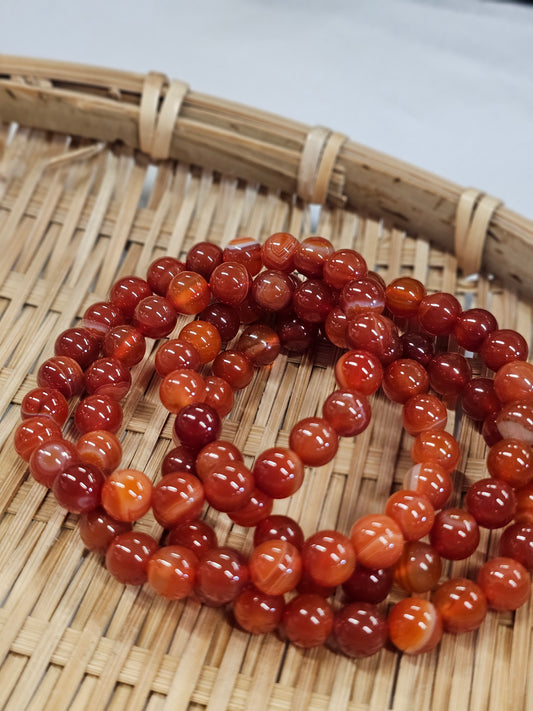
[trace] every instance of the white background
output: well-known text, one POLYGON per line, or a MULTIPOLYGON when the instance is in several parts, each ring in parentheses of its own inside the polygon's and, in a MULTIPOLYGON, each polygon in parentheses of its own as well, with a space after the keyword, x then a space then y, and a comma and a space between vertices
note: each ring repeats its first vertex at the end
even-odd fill
POLYGON ((157 70, 188 82, 192 89, 270 111, 310 124, 322 124, 347 134, 352 139, 405 160, 466 186, 472 185, 500 197, 511 208, 533 219, 533 5, 485 0, 221 0, 47 0, 0 0, 1 52, 85 63, 142 72, 157 70))

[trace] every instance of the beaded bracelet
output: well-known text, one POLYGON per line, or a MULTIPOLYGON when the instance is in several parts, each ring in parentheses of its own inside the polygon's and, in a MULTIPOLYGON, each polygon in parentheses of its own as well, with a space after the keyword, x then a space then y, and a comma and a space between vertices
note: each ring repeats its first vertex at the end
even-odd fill
POLYGON ((449 293, 428 294, 419 280, 403 276, 386 285, 354 249, 337 250, 322 236, 299 240, 287 233, 275 233, 262 245, 245 237, 234 240, 224 249, 205 241, 192 247, 184 263, 168 255, 150 264, 146 280, 131 275, 115 282, 108 300, 88 307, 79 326, 62 332, 55 341, 55 355, 39 366, 36 388, 25 395, 13 444, 37 481, 50 488, 61 506, 80 516, 80 536, 89 550, 105 555, 107 569, 123 584, 142 585, 147 581, 156 592, 171 600, 193 596, 211 607, 232 604, 235 620, 246 632, 265 633, 279 629, 290 642, 306 648, 328 643, 352 658, 375 654, 390 640, 401 651, 414 654, 434 649, 445 630, 454 634, 477 629, 488 609, 515 610, 529 599, 533 561, 533 366, 527 362, 528 346, 521 334, 499 327, 491 313, 478 307, 463 312, 457 299, 449 293), (371 416, 369 398, 380 388, 389 399, 402 404, 404 429, 413 436, 412 467, 405 476, 403 489, 390 495, 383 513, 367 514, 354 523, 348 535, 325 529, 305 539, 299 524, 287 516, 272 514, 274 500, 291 496, 303 483, 305 467, 319 467, 334 459, 340 437, 356 437, 368 426, 371 416), (290 431, 289 447, 272 447, 258 455, 251 470, 234 444, 219 439, 222 418, 232 410, 234 391, 248 386, 256 368, 272 364, 281 349, 296 354, 307 350, 321 336, 343 351, 334 368, 338 388, 324 401, 322 417, 302 418, 290 431), (154 355, 162 405, 175 416, 173 430, 177 445, 163 459, 161 480, 155 486, 143 472, 119 468, 123 449, 116 435, 122 423, 121 401, 131 386, 130 368, 144 360, 147 339, 164 339, 154 355), (480 426, 488 447, 488 477, 475 482, 464 496, 464 508, 444 508, 453 490, 451 475, 460 457, 458 442, 446 430, 447 404, 457 405, 480 426), (442 560, 464 560, 478 548, 481 528, 502 529, 498 556, 481 565, 476 582, 460 577, 441 582, 442 560), (200 517, 206 503, 241 526, 254 527, 254 548, 248 560, 229 546, 219 546, 214 530, 200 517), (460 352, 440 352, 435 346, 450 337, 462 351, 476 353, 495 378, 473 377, 468 359, 460 352), (131 527, 150 510, 164 530, 163 543, 131 527), (67 399, 83 394, 73 416, 80 435, 76 445, 65 439, 61 430, 69 415, 67 399), (392 605, 386 619, 381 605, 394 585, 411 595, 392 605), (178 313, 197 317, 181 329, 178 338, 166 339, 176 327, 178 313))

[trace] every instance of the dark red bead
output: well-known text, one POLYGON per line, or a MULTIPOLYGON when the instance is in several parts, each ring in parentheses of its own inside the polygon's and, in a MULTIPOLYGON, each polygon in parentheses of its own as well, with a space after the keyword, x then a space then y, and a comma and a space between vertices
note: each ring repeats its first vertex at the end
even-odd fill
POLYGON ((443 292, 438 292, 433 294, 425 296, 421 301, 418 308, 417 317, 421 325, 428 334, 441 336, 453 333, 458 318, 462 310, 459 301, 451 294, 443 292))
POLYGON ((478 421, 482 421, 488 418, 495 417, 500 410, 501 404, 494 388, 494 380, 480 377, 471 379, 465 386, 462 392, 462 406, 465 413, 472 419, 478 421))
POLYGON ((100 341, 98 337, 87 329, 78 327, 68 329, 62 332, 55 341, 54 351, 56 355, 68 356, 78 362, 84 371, 92 362, 98 358, 100 351, 100 341))
POLYGON ((138 303, 134 310, 132 322, 135 327, 146 337, 157 339, 167 336, 171 333, 177 322, 177 315, 176 311, 170 302, 164 296, 153 295, 145 298, 138 303))
POLYGON ((301 549, 304 541, 304 536, 301 528, 295 520, 285 515, 276 514, 269 516, 258 523, 254 532, 254 547, 258 547, 262 543, 267 540, 282 540, 290 543, 298 549, 301 549))
POLYGON ((128 368, 115 358, 101 358, 94 362, 88 369, 85 375, 85 383, 87 392, 91 395, 108 396, 115 400, 120 401, 128 392, 131 385, 131 375, 128 368))
POLYGON ((207 280, 209 280, 214 269, 222 263, 223 250, 216 244, 203 241, 192 246, 187 255, 186 264, 185 268, 189 271, 195 272, 201 275, 207 280))
POLYGON ((474 308, 462 312, 457 318, 454 330, 454 334, 458 344, 462 347, 469 351, 476 352, 480 350, 485 339, 489 334, 499 327, 495 318, 491 313, 484 309, 478 308, 474 308))
POLYGON ((468 510, 474 517, 479 525, 491 529, 500 528, 508 524, 515 516, 517 505, 514 491, 510 484, 491 477, 474 482, 469 488, 465 498, 465 503, 468 510))
POLYGON ((232 306, 228 304, 218 303, 216 302, 206 307, 198 316, 199 319, 207 322, 215 326, 219 332, 222 342, 227 342, 231 340, 237 335, 240 325, 240 320, 238 311, 232 306))
POLYGON ((173 256, 164 256, 150 263, 147 273, 147 280, 150 287, 153 292, 161 296, 166 296, 171 279, 185 269, 185 265, 173 256))
POLYGON ((393 571, 392 567, 371 569, 357 563, 352 575, 342 584, 342 588, 346 596, 349 600, 376 604, 384 600, 390 592, 393 582, 393 571))
POLYGON ((135 276, 126 276, 113 284, 110 291, 110 301, 121 310, 126 319, 130 320, 138 303, 147 297, 152 295, 152 291, 147 281, 135 276))
POLYGON ((217 439, 219 435, 221 426, 220 417, 214 408, 204 403, 195 403, 185 407, 177 414, 174 425, 174 433, 178 440, 186 447, 196 452, 209 443, 217 439))
POLYGON ((380 610, 374 605, 363 602, 357 602, 344 606, 335 615, 333 630, 338 647, 345 654, 350 657, 361 658, 373 655, 383 648, 388 638, 388 629, 386 619, 380 610))
POLYGON ((66 470, 58 474, 54 481, 52 489, 58 503, 72 513, 85 513, 99 506, 101 501, 101 491, 105 478, 99 467, 86 463, 71 464, 66 470))

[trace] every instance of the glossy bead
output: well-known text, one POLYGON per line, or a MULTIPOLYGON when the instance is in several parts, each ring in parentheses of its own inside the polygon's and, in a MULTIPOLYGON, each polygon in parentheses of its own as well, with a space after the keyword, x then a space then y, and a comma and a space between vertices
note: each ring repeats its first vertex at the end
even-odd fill
POLYGON ((49 417, 61 428, 68 418, 68 403, 64 395, 58 390, 51 388, 43 388, 39 387, 31 390, 23 397, 21 404, 21 415, 22 419, 27 419, 31 417, 38 416, 49 417))
POLYGON ((159 346, 156 352, 155 359, 155 368, 159 376, 163 378, 168 374, 175 370, 183 368, 194 370, 199 370, 202 364, 199 354, 192 344, 187 341, 179 339, 170 339, 159 346))
POLYGON ((288 307, 291 303, 295 286, 287 274, 279 270, 265 270, 256 276, 251 287, 251 294, 256 303, 263 309, 268 312, 278 312, 288 307))
POLYGON ((54 356, 44 361, 39 368, 37 374, 37 384, 43 388, 51 388, 60 391, 66 399, 70 398, 81 393, 84 387, 84 377, 83 372, 78 362, 66 356, 54 356))
POLYGON ((167 291, 166 297, 172 306, 178 313, 192 315, 197 314, 209 305, 211 297, 211 291, 208 283, 204 277, 192 271, 184 270, 172 278, 167 291))
POLYGON ((401 600, 392 607, 388 617, 389 633, 390 640, 398 649, 407 654, 417 654, 430 651, 438 644, 442 636, 442 621, 439 613, 430 601, 414 597, 401 600))
POLYGON ((149 557, 147 568, 147 579, 152 588, 161 596, 168 599, 179 600, 188 597, 193 591, 198 563, 196 555, 190 549, 177 545, 168 545, 158 549, 149 557))
POLYGON ((203 481, 207 475, 214 471, 222 465, 243 461, 242 453, 233 443, 222 440, 217 440, 208 444, 197 453, 196 458, 196 475, 203 481))
POLYGON ((324 322, 329 312, 334 307, 334 299, 332 290, 326 283, 320 280, 310 278, 300 284, 295 288, 292 299, 292 306, 298 318, 311 323, 318 324, 324 322))
POLYGON ((400 357, 402 348, 397 329, 394 323, 388 318, 382 314, 374 313, 363 313, 348 320, 347 335, 347 341, 352 349, 367 351, 375 355, 380 361, 385 366, 400 357))
POLYGON ((323 414, 324 418, 333 428, 339 436, 348 437, 353 437, 364 431, 367 427, 371 418, 371 408, 367 398, 365 396, 349 390, 336 390, 330 394, 323 404, 323 414))
POLYGON ((120 401, 128 392, 131 385, 131 375, 129 369, 118 360, 111 358, 101 358, 91 364, 85 374, 85 381, 86 389, 89 395, 108 396, 115 400, 120 401))
POLYGON ((236 461, 222 464, 202 476, 206 501, 218 511, 229 512, 237 511, 247 504, 255 485, 253 475, 243 462, 236 461))
POLYGON ((174 424, 174 433, 178 441, 183 445, 194 451, 198 451, 208 443, 218 438, 221 426, 220 418, 216 410, 210 406, 203 403, 194 403, 183 407, 176 416, 174 424))
POLYGON ((261 248, 262 259, 264 266, 268 269, 278 269, 287 272, 293 271, 294 267, 294 255, 300 244, 298 240, 292 234, 285 232, 278 232, 268 237, 263 244, 261 248))
POLYGON ((84 544, 90 551, 101 554, 105 554, 109 545, 117 535, 131 530, 131 523, 118 521, 114 519, 100 506, 90 511, 81 515, 79 521, 79 526, 80 536, 84 544))
POLYGON ((427 371, 421 364, 416 361, 411 359, 401 358, 388 365, 385 370, 382 385, 384 394, 392 401, 404 404, 411 397, 418 394, 427 392, 429 388, 429 377, 427 371))
POLYGON ((333 630, 338 648, 349 657, 362 658, 373 655, 383 648, 388 638, 388 628, 386 619, 377 606, 364 602, 358 602, 346 605, 335 613, 333 630))
POLYGON ((473 515, 463 509, 451 508, 439 512, 435 517, 435 521, 429 536, 430 542, 434 549, 444 558, 451 560, 461 560, 469 557, 478 548, 480 537, 478 525, 473 515))
POLYGON ((393 316, 401 318, 411 318, 416 316, 420 302, 426 295, 426 290, 423 284, 418 280, 411 277, 399 277, 388 284, 385 291, 385 302, 387 308, 393 316))
POLYGON ((209 283, 210 288, 214 298, 223 303, 233 306, 237 306, 243 302, 249 293, 251 286, 251 278, 245 266, 237 262, 224 262, 213 270, 209 283))
POLYGON ((168 451, 161 464, 161 470, 162 476, 177 471, 185 471, 192 474, 196 474, 195 459, 194 453, 180 445, 168 451))
POLYGON ((150 265, 147 271, 147 281, 153 293, 162 296, 166 295, 171 279, 185 269, 185 265, 180 261, 174 257, 170 256, 163 256, 153 261, 150 265))
POLYGON ((505 363, 496 373, 493 380, 495 393, 500 402, 504 404, 511 403, 517 401, 533 404, 533 364, 520 360, 505 363))
POLYGON ((287 593, 295 588, 301 576, 302 568, 301 556, 297 548, 287 541, 271 539, 265 541, 253 549, 249 561, 250 579, 258 589, 267 594, 280 595, 287 593))
POLYGON ((365 277, 368 270, 366 262, 361 254, 351 249, 341 249, 335 251, 326 258, 323 268, 323 277, 326 282, 335 289, 342 289, 345 284, 353 280, 361 279, 365 277))
POLYGON ((498 328, 497 322, 494 316, 487 310, 480 308, 474 308, 462 312, 457 318, 454 330, 454 335, 458 345, 468 351, 479 352, 486 337, 498 328))
POLYGON ((134 585, 143 585, 147 580, 148 563, 151 556, 159 547, 157 542, 152 536, 136 530, 120 533, 112 540, 107 549, 105 562, 107 569, 120 583, 134 585))
POLYGON ((194 347, 198 354, 203 365, 204 364, 210 362, 219 354, 222 343, 220 335, 216 327, 206 321, 196 320, 185 325, 181 330, 179 334, 179 339, 187 342, 194 347))
POLYGON ((151 504, 152 486, 151 482, 143 472, 131 469, 115 470, 106 480, 102 488, 102 505, 108 514, 117 520, 124 521, 136 521, 146 514, 151 504))
POLYGON ((350 534, 350 538, 355 550, 357 562, 369 568, 377 569, 390 567, 395 564, 402 554, 404 542, 400 527, 391 517, 381 514, 370 514, 362 517, 353 524, 350 534))
POLYGON ((529 572, 533 572, 533 525, 529 522, 519 521, 506 528, 502 533, 499 544, 499 555, 505 557, 511 558, 521 563, 529 572))
POLYGON ((515 610, 522 606, 530 598, 531 586, 530 575, 521 563, 510 558, 499 557, 490 559, 482 565, 477 577, 477 583, 484 593, 489 607, 499 611, 506 611, 515 610))
POLYGON ((330 241, 320 236, 312 236, 305 239, 301 242, 296 250, 293 258, 294 262, 294 266, 299 272, 307 277, 322 277, 323 270, 326 259, 334 253, 335 249, 330 241))
POLYGON ((222 263, 222 248, 213 243, 203 241, 192 246, 187 255, 185 268, 189 271, 195 272, 199 274, 208 281, 214 269, 222 263))
POLYGON ((475 630, 482 624, 487 612, 487 603, 485 595, 479 586, 471 580, 464 578, 453 578, 442 583, 433 594, 432 601, 435 607, 441 616, 444 630, 451 633, 458 634, 475 630))
POLYGON ((434 356, 427 365, 427 370, 429 377, 431 388, 436 392, 447 397, 454 397, 461 394, 466 385, 471 379, 472 375, 470 366, 466 358, 459 353, 450 352, 448 353, 441 353, 434 356))
POLYGON ((151 501, 152 511, 157 522, 164 528, 171 528, 183 522, 192 521, 200 515, 204 501, 204 490, 199 480, 192 474, 185 472, 174 472, 166 475, 153 487, 151 501))
POLYGON ((506 404, 502 407, 496 418, 496 422, 497 428, 504 439, 518 439, 533 446, 533 404, 526 402, 514 402, 506 404))
POLYGON ((406 431, 411 435, 416 436, 422 432, 435 429, 440 430, 445 428, 447 421, 447 414, 445 405, 435 396, 431 394, 421 394, 410 397, 403 406, 403 425, 406 431))
POLYGON ((486 465, 490 475, 496 479, 506 483, 513 487, 518 489, 527 484, 533 480, 533 448, 528 444, 517 439, 502 439, 491 447, 488 453, 486 465))
POLYGON ((480 351, 481 356, 486 366, 492 370, 496 371, 507 363, 515 361, 527 361, 529 351, 527 343, 521 334, 509 329, 499 329, 491 332, 484 340, 480 351))
POLYGON ((301 487, 304 477, 304 466, 297 454, 289 449, 278 447, 273 447, 262 452, 256 459, 253 469, 253 474, 256 486, 270 497, 280 499, 290 496, 301 487))
POLYGON ((233 610, 236 622, 247 632, 253 634, 266 634, 275 630, 281 621, 285 607, 284 597, 280 595, 267 595, 251 585, 247 585, 240 593, 234 601, 233 610))
POLYGON ((95 430, 105 430, 115 433, 119 430, 122 423, 123 414, 122 409, 119 403, 107 395, 91 395, 80 401, 75 411, 74 421, 78 431, 82 434, 95 430))
POLYGON ((218 546, 217 536, 214 529, 203 520, 197 519, 198 520, 185 521, 171 528, 167 536, 166 541, 167 545, 180 545, 192 550, 199 559, 207 552, 218 546))
POLYGON ((300 420, 291 430, 289 441, 289 446, 299 457, 305 465, 316 467, 325 464, 333 459, 338 449, 338 435, 328 422, 324 418, 310 417, 300 420))
POLYGON ((259 367, 266 366, 272 364, 279 354, 281 346, 279 337, 275 330, 263 324, 252 324, 244 329, 239 338, 236 345, 236 349, 248 357, 254 366, 259 367))
POLYGON ((503 438, 498 428, 497 423, 497 415, 495 416, 487 417, 483 422, 481 429, 481 433, 486 444, 491 447, 503 438))
POLYGON ((393 567, 371 569, 359 563, 357 563, 352 574, 342 585, 342 589, 348 600, 376 604, 383 601, 390 592, 393 582, 393 567))
POLYGON ((56 478, 61 472, 66 470, 70 465, 78 463, 80 460, 78 452, 76 448, 71 442, 61 439, 57 439, 46 442, 38 447, 33 451, 29 460, 29 467, 30 473, 35 480, 46 487, 51 488, 56 478))
POLYGON ((254 488, 250 496, 248 503, 241 508, 228 514, 229 518, 235 523, 243 527, 252 527, 256 526, 263 520, 271 515, 273 507, 274 500, 266 494, 257 488, 254 488))
POLYGON ((71 465, 57 475, 53 483, 52 490, 59 505, 73 513, 84 513, 93 509, 100 505, 101 494, 104 482, 104 476, 100 469, 94 465, 83 463, 76 463, 71 465))
POLYGON ((341 308, 335 306, 328 314, 324 323, 323 328, 326 338, 334 345, 342 349, 349 349, 346 333, 347 331, 348 320, 341 308))
POLYGON ((130 368, 141 362, 145 354, 146 348, 146 343, 144 335, 134 327, 129 325, 122 325, 109 330, 105 335, 102 348, 105 356, 120 361, 126 368, 130 368))
POLYGON ((240 325, 240 319, 238 311, 230 305, 216 302, 209 305, 198 314, 198 318, 213 325, 218 331, 221 338, 222 342, 227 342, 233 339, 237 335, 240 325))
POLYGON ((200 374, 193 370, 184 368, 173 371, 168 374, 161 380, 159 388, 159 396, 162 404, 169 412, 178 413, 184 406, 194 403, 202 402, 205 400, 206 390, 204 378, 200 374))
POLYGON ((385 307, 385 293, 382 287, 376 283, 373 279, 363 278, 347 282, 343 287, 339 297, 339 305, 349 319, 366 312, 382 313, 385 307))
POLYGON ((110 302, 105 302, 97 302, 88 307, 84 313, 80 326, 90 331, 99 338, 102 339, 107 331, 116 326, 124 324, 126 320, 124 315, 120 309, 110 302))
POLYGON ((354 548, 349 538, 334 530, 323 530, 314 534, 305 541, 301 549, 302 564, 304 569, 317 584, 331 588, 339 585, 348 579, 354 571, 356 559, 354 548))
POLYGON ((62 440, 61 428, 49 417, 45 416, 33 416, 22 421, 17 427, 14 434, 14 446, 17 453, 24 461, 29 461, 34 451, 46 443, 55 440, 62 440))
POLYGON ((254 370, 253 365, 249 358, 242 352, 233 349, 229 349, 218 354, 212 365, 212 370, 213 374, 227 381, 234 389, 244 389, 251 381, 254 374, 254 370))
POLYGON ((283 625, 284 631, 289 641, 299 647, 308 648, 316 647, 324 644, 333 628, 334 614, 331 607, 327 601, 319 595, 311 594, 300 594, 287 603, 283 616, 283 625))
POLYGON ((529 483, 515 490, 515 495, 517 503, 517 509, 515 515, 515 520, 518 522, 533 523, 533 481, 530 481, 529 483))
POLYGON ((255 528, 253 541, 255 548, 265 541, 275 539, 288 542, 300 550, 304 542, 304 536, 301 528, 295 520, 285 515, 276 514, 271 515, 259 522, 255 528))
POLYGON ((404 490, 400 490, 390 496, 386 503, 385 514, 395 520, 402 532, 403 537, 407 541, 418 540, 428 534, 432 527, 434 520, 434 511, 433 507, 427 498, 414 491, 404 490))
POLYGON ((435 352, 434 338, 426 334, 410 331, 402 334, 400 338, 402 349, 402 357, 414 360, 425 367, 429 363, 435 352))
POLYGON ((496 416, 500 409, 501 404, 494 387, 494 381, 488 378, 474 378, 466 383, 461 394, 463 411, 472 419, 476 421, 483 421, 488 418, 496 416))
POLYGON ((423 496, 430 502, 435 510, 442 508, 450 498, 453 484, 449 473, 436 461, 429 460, 420 462, 408 470, 404 478, 403 485, 405 489, 414 491, 423 496))
POLYGON ((54 347, 54 354, 60 356, 67 356, 78 362, 83 371, 100 355, 100 339, 92 332, 84 328, 77 327, 65 330, 57 337, 54 347))
POLYGON ((383 368, 377 356, 365 351, 360 351, 352 350, 343 354, 337 361, 335 365, 335 378, 339 386, 343 389, 355 391, 363 395, 369 396, 378 390, 382 383, 383 375, 383 368))
POLYGON ((204 402, 216 410, 221 419, 230 413, 233 407, 235 398, 233 389, 226 380, 217 376, 208 376, 205 380, 205 388, 206 392, 204 402))
POLYGON ((514 517, 516 510, 516 499, 513 489, 508 483, 492 478, 486 478, 475 482, 469 487, 465 499, 466 508, 474 517, 479 525, 489 529, 501 528, 509 523, 514 517))
POLYGON ((177 314, 174 307, 167 298, 158 295, 154 295, 144 298, 136 307, 133 316, 132 322, 133 326, 145 336, 149 338, 158 339, 169 335, 173 330, 177 322, 177 314))
POLYGON ((241 592, 249 580, 249 572, 244 557, 235 550, 229 547, 221 547, 212 549, 203 555, 199 563, 196 573, 195 595, 203 603, 214 607, 223 605, 235 599, 241 592))
POLYGON ((418 540, 407 541, 400 558, 394 566, 394 580, 401 588, 410 593, 422 593, 434 589, 437 585, 442 573, 442 565, 440 555, 428 544, 418 540))
POLYGON ((418 434, 414 440, 411 451, 411 457, 414 463, 430 462, 434 462, 441 466, 445 471, 450 472, 454 471, 459 463, 460 455, 460 450, 457 440, 449 433, 444 430, 428 430, 418 434))
POLYGON ((110 290, 110 302, 120 309, 127 320, 131 319, 137 304, 145 298, 152 295, 152 291, 147 281, 135 276, 126 276, 113 284, 110 290))
POLYGON ((424 296, 419 304, 417 318, 420 324, 428 334, 440 336, 449 335, 454 332, 455 326, 458 318, 462 310, 459 301, 451 294, 443 292, 438 292, 433 294, 424 296))
POLYGON ((276 328, 280 341, 281 347, 286 351, 293 353, 305 353, 313 344, 316 340, 317 330, 317 325, 302 320, 294 316, 291 316, 280 319, 276 324, 276 328))
POLYGON ((232 239, 223 250, 223 262, 237 262, 243 264, 252 277, 259 273, 263 265, 261 244, 255 240, 249 237, 244 236, 232 239))
POLYGON ((82 461, 96 465, 104 474, 108 475, 118 467, 122 458, 122 448, 119 440, 113 433, 104 430, 86 432, 79 439, 76 444, 76 449, 82 461))

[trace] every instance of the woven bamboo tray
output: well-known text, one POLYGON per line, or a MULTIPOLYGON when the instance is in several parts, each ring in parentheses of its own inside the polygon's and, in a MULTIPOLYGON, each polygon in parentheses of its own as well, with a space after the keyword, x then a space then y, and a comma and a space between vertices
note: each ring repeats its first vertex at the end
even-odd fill
MULTIPOLYGON (((369 659, 354 662, 325 648, 302 651, 273 636, 253 637, 236 628, 223 610, 203 607, 192 600, 176 604, 154 596, 150 590, 124 587, 109 576, 97 556, 87 553, 79 539, 76 517, 60 509, 13 452, 12 439, 23 394, 35 386, 37 365, 52 353, 55 337, 79 318, 88 305, 103 298, 116 277, 143 272, 153 259, 166 253, 181 255, 200 239, 225 244, 237 235, 250 235, 260 240, 281 229, 302 237, 318 232, 339 246, 356 248, 387 279, 410 273, 433 290, 453 291, 464 305, 489 307, 503 327, 516 328, 531 342, 533 224, 479 191, 466 189, 356 144, 331 130, 310 127, 191 91, 186 85, 155 73, 144 75, 1 56, 0 61, 0 436, 0 590, 0 707, 16 711, 27 709, 329 709, 520 709, 533 707, 533 668, 530 657, 531 605, 512 614, 490 614, 479 632, 445 638, 437 651, 413 658, 388 649, 369 659)), ((410 465, 410 437, 401 431, 401 411, 379 395, 374 398, 372 426, 354 441, 343 440, 333 463, 308 474, 304 486, 291 500, 277 501, 275 510, 298 518, 306 534, 334 526, 347 533, 352 521, 366 511, 379 510, 410 465)), ((292 423, 317 411, 332 388, 335 350, 321 343, 304 357, 280 357, 269 372, 258 371, 251 386, 237 395, 236 406, 223 425, 223 437, 235 441, 251 463, 256 452, 275 443, 286 444, 292 423)), ((134 384, 126 401, 123 431, 124 464, 143 470, 156 480, 163 455, 171 448, 171 423, 159 405, 151 351, 134 372, 134 384)), ((458 435, 463 454, 455 479, 454 504, 471 482, 484 475, 485 444, 471 421, 449 412, 449 429, 458 435)), ((206 516, 222 541, 248 552, 252 534, 208 510, 206 516)), ((488 553, 496 552, 498 536, 482 533, 482 547, 470 562, 448 565, 445 574, 474 574, 488 553)), ((139 527, 157 536, 161 530, 149 517, 139 527)))

